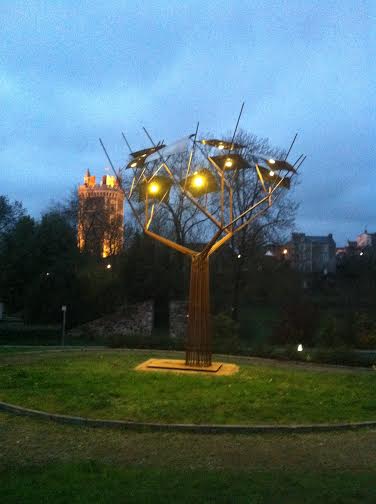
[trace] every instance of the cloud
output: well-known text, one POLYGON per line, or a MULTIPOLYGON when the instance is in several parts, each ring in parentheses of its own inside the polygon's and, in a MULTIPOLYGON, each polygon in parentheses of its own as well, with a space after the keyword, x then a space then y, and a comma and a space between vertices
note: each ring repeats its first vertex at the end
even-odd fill
POLYGON ((4 117, 0 125, 0 183, 4 193, 21 200, 35 216, 53 199, 63 198, 78 182, 87 166, 100 175, 107 164, 97 138, 103 138, 116 165, 121 165, 128 153, 120 132, 125 132, 133 148, 139 148, 148 143, 142 131, 144 124, 156 140, 172 141, 193 131, 198 120, 202 131, 227 132, 233 128, 242 100, 247 101, 241 127, 263 137, 269 137, 273 145, 286 147, 296 131, 300 133, 291 157, 295 159, 302 151, 308 156, 302 168, 301 183, 293 194, 301 202, 297 225, 308 233, 333 232, 340 240, 357 232, 360 225, 375 223, 376 206, 369 175, 376 152, 374 140, 375 112, 369 105, 375 102, 371 49, 371 7, 368 3, 279 1, 262 2, 194 1, 187 3, 176 1, 146 2, 3 2, 0 7, 2 21, 0 95, 4 117))

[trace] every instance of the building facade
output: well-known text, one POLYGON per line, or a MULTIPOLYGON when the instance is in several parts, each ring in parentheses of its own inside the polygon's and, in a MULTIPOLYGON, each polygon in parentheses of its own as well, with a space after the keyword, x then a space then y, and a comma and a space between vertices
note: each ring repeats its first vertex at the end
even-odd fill
POLYGON ((320 273, 322 274, 335 273, 336 269, 336 244, 331 233, 326 236, 308 236, 303 233, 293 233, 291 240, 286 249, 293 268, 304 273, 320 273))
POLYGON ((364 232, 359 235, 358 236, 356 240, 358 250, 359 249, 365 249, 370 248, 375 249, 376 247, 376 233, 369 233, 366 229, 364 232))
POLYGON ((96 181, 96 177, 91 175, 88 169, 84 178, 84 182, 78 189, 79 204, 78 215, 78 246, 80 250, 104 258, 118 254, 123 249, 124 239, 124 194, 118 183, 117 179, 112 176, 104 175, 99 185, 96 181))

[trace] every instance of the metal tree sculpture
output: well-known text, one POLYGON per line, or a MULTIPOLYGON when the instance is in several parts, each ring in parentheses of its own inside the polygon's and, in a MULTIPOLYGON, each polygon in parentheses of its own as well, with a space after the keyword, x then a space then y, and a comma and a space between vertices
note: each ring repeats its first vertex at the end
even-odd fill
POLYGON ((305 159, 302 155, 293 166, 287 162, 287 157, 296 138, 295 137, 284 159, 268 159, 255 153, 250 161, 241 156, 244 146, 234 141, 242 110, 239 115, 236 127, 231 141, 212 139, 198 139, 197 132, 169 147, 161 143, 155 144, 146 130, 144 130, 152 145, 148 148, 130 153, 130 160, 122 172, 117 173, 101 140, 102 147, 112 168, 123 188, 125 196, 136 219, 146 235, 191 258, 191 266, 188 311, 188 324, 186 342, 186 366, 211 367, 212 349, 210 314, 209 257, 233 237, 238 232, 266 212, 280 194, 282 189, 289 189, 291 178, 305 159), (152 230, 153 219, 162 205, 175 203, 177 193, 197 208, 214 230, 211 237, 201 251, 195 251, 152 230), (233 216, 233 186, 238 170, 252 169, 261 185, 263 196, 239 215, 233 216), (174 153, 188 148, 189 154, 184 178, 179 178, 174 167, 174 153), (199 169, 193 172, 193 159, 195 155, 200 157, 199 169), (136 208, 137 200, 144 205, 143 218, 136 208), (217 209, 213 210, 212 197, 218 202, 217 209))

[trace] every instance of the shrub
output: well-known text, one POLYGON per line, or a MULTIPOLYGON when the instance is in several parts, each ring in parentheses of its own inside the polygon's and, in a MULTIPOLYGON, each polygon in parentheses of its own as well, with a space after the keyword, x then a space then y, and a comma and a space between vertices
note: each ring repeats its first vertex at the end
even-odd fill
POLYGON ((358 347, 368 349, 372 348, 376 348, 376 325, 375 321, 371 319, 366 312, 359 312, 355 314, 354 328, 355 338, 355 342, 358 347))
POLYGON ((318 325, 318 308, 312 303, 301 301, 297 301, 285 305, 282 309, 282 314, 281 318, 274 329, 271 342, 279 344, 286 344, 291 345, 301 343, 311 345, 318 325))
POLYGON ((239 324, 226 314, 225 313, 221 313, 213 317, 212 321, 213 325, 213 348, 215 352, 232 353, 236 353, 240 350, 239 328, 239 324))
POLYGON ((348 320, 345 318, 341 319, 332 314, 328 314, 328 315, 324 317, 323 321, 314 340, 315 346, 322 347, 339 347, 344 345, 348 340, 348 333, 351 333, 351 328, 348 327, 348 320))

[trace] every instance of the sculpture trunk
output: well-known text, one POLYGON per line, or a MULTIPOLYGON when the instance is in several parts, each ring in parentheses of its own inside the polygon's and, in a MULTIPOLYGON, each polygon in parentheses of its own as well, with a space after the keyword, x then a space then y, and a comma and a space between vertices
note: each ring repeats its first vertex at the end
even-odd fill
POLYGON ((210 311, 209 288, 209 259, 206 254, 198 254, 192 258, 191 268, 188 315, 188 325, 186 347, 186 365, 206 367, 211 366, 211 334, 210 311))

